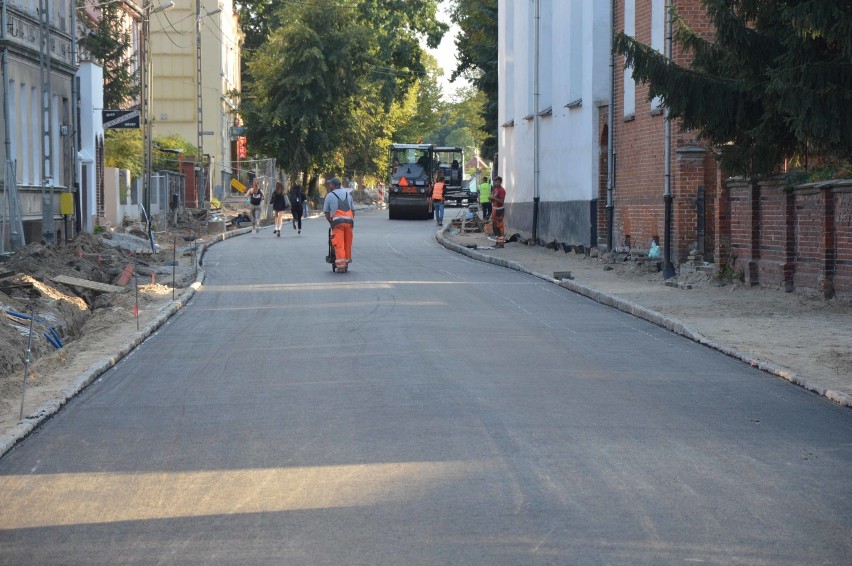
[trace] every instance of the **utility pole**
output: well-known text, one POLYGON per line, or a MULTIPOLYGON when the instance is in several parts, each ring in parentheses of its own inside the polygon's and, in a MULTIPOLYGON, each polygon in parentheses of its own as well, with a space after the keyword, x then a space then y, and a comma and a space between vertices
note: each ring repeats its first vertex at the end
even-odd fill
POLYGON ((142 200, 147 218, 148 232, 151 233, 152 223, 151 207, 152 203, 151 172, 152 167, 153 135, 153 120, 151 116, 151 101, 153 97, 152 86, 153 67, 150 52, 150 18, 152 13, 157 13, 174 7, 174 0, 166 0, 156 7, 153 6, 153 1, 146 2, 143 10, 142 29, 142 48, 140 52, 141 92, 141 114, 143 122, 143 190, 142 200))
POLYGON ((51 78, 51 55, 50 12, 53 4, 47 0, 39 0, 40 45, 39 56, 39 64, 41 84, 41 132, 42 136, 41 149, 41 177, 42 239, 49 244, 55 242, 53 221, 54 213, 53 145, 53 123, 51 78))
MULTIPOLYGON (((212 194, 207 195, 207 185, 205 177, 205 164, 203 146, 203 135, 204 137, 202 113, 203 112, 202 95, 202 36, 201 34, 203 21, 203 17, 210 16, 221 12, 221 8, 217 8, 206 13, 202 14, 202 9, 201 0, 196 0, 196 48, 197 110, 197 147, 198 155, 197 162, 199 165, 199 189, 204 192, 203 197, 212 202, 212 194)), ((199 199, 203 196, 199 193, 199 199)))
POLYGON ((201 28, 202 22, 201 9, 201 0, 196 0, 196 70, 197 88, 196 92, 197 96, 197 151, 198 177, 199 187, 197 191, 199 200, 203 203, 206 196, 206 190, 203 152, 202 95, 202 63, 201 28))

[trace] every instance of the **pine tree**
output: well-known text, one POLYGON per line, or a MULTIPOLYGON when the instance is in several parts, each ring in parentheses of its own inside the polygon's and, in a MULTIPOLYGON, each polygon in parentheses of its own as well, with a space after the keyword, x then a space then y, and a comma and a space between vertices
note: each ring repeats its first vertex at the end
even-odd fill
POLYGON ((80 47, 89 53, 103 67, 104 83, 104 106, 108 109, 124 109, 136 99, 140 91, 138 76, 131 71, 131 63, 132 45, 130 31, 126 28, 123 13, 117 4, 106 4, 100 6, 100 18, 96 23, 84 16, 80 20, 83 26, 90 29, 90 33, 78 41, 80 47))
POLYGON ((615 37, 614 49, 625 56, 626 65, 632 68, 634 79, 649 84, 649 99, 659 96, 674 118, 682 119, 684 128, 698 130, 703 138, 720 149, 723 169, 734 174, 759 175, 776 173, 786 159, 816 153, 827 159, 849 160, 852 156, 852 3, 833 0, 701 0, 716 30, 714 41, 704 39, 673 12, 674 40, 693 56, 688 68, 671 63, 660 53, 622 33, 615 37))

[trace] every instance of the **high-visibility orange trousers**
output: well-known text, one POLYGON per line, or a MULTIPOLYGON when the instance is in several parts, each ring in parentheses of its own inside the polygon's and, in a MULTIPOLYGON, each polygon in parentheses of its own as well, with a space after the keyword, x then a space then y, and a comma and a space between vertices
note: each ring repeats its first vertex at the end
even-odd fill
POLYGON ((332 232, 332 244, 335 250, 336 262, 336 266, 345 268, 348 264, 348 260, 351 260, 351 255, 353 235, 353 225, 346 223, 341 223, 333 227, 332 232))

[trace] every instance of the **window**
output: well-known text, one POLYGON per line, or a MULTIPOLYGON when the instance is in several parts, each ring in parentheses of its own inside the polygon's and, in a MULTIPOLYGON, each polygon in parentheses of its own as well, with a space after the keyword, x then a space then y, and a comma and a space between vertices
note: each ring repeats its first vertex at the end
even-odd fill
MULTIPOLYGON (((633 78, 631 69, 625 66, 624 71, 624 103, 623 116, 627 118, 635 115, 635 81, 633 78)), ((635 0, 625 0, 624 7, 624 32, 627 36, 635 37, 635 0)))
POLYGON ((583 55, 583 0, 571 0, 568 26, 569 28, 569 52, 568 85, 569 91, 568 95, 569 103, 582 100, 582 80, 584 56, 583 55))
MULTIPOLYGON (((651 47, 661 53, 665 53, 665 30, 666 26, 665 5, 665 0, 652 0, 651 15, 651 47)), ((661 108, 662 104, 660 97, 655 97, 651 102, 651 108, 652 112, 661 108)))
POLYGON ((546 107, 551 106, 552 97, 553 55, 553 17, 552 0, 540 0, 540 34, 539 89, 539 112, 546 107))

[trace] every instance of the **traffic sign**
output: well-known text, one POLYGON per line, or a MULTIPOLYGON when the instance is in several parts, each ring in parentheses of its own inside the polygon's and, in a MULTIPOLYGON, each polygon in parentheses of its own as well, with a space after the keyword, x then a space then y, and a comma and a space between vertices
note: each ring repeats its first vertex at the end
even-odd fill
POLYGON ((245 127, 232 126, 231 128, 230 126, 230 136, 233 138, 243 135, 247 132, 245 127))
POLYGON ((102 112, 103 129, 131 129, 140 127, 140 115, 138 109, 126 110, 110 110, 104 109, 102 112))

